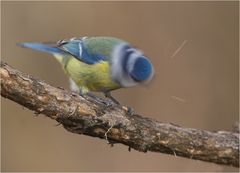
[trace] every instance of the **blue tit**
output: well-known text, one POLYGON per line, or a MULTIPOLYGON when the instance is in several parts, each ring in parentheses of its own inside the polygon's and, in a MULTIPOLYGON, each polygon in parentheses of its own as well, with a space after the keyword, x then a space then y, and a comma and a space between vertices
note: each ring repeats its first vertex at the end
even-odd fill
POLYGON ((99 92, 103 92, 106 96, 110 98, 115 102, 117 102, 110 94, 111 91, 116 89, 135 86, 136 85, 150 80, 154 74, 153 67, 150 61, 143 53, 143 52, 135 48, 125 41, 114 37, 84 37, 80 38, 74 38, 62 40, 54 43, 43 43, 29 42, 19 43, 20 46, 26 47, 49 53, 53 54, 55 58, 59 61, 63 69, 70 79, 70 89, 84 95, 90 91, 99 92))

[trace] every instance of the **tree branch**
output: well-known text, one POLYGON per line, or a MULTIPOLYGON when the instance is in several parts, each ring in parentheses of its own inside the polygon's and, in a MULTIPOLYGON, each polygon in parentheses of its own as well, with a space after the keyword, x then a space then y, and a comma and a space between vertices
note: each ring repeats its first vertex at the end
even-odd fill
POLYGON ((50 118, 55 120, 62 124, 65 129, 71 132, 106 139, 111 142, 121 143, 128 146, 136 150, 145 152, 149 151, 165 153, 200 160, 239 167, 239 134, 234 132, 221 131, 215 132, 182 127, 169 123, 162 123, 155 120, 138 115, 128 115, 124 109, 117 105, 107 106, 102 99, 97 101, 90 97, 82 97, 75 93, 60 88, 56 88, 40 80, 25 74, 9 66, 5 63, 1 61, 0 75, 1 73, 1 95, 22 105, 34 111, 38 114, 44 114, 50 118))

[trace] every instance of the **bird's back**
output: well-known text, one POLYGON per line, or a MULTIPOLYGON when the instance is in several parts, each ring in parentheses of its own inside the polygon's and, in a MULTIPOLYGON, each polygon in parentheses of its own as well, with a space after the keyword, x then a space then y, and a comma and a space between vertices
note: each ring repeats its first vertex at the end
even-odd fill
POLYGON ((89 52, 90 53, 95 54, 101 52, 101 54, 107 58, 107 60, 110 60, 111 58, 111 54, 113 49, 116 45, 126 42, 122 40, 117 38, 111 37, 90 37, 83 40, 83 46, 85 46, 89 52))

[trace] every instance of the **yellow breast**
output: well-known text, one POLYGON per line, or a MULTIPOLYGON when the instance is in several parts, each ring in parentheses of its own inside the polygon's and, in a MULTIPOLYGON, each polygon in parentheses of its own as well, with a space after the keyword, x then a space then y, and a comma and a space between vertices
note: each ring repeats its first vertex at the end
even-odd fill
POLYGON ((106 61, 99 61, 98 63, 94 64, 87 64, 80 61, 70 56, 66 58, 67 57, 58 57, 58 55, 54 55, 63 66, 65 71, 74 81, 78 86, 82 88, 85 92, 89 90, 90 91, 98 91, 102 92, 116 89, 120 88, 120 85, 115 82, 111 79, 109 63, 106 61))

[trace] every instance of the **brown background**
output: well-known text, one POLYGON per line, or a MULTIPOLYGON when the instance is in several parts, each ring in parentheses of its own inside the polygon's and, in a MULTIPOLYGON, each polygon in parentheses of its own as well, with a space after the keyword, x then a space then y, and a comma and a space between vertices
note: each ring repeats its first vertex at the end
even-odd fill
MULTIPOLYGON (((115 36, 126 40, 140 48, 150 57, 154 65, 156 73, 154 79, 146 86, 138 86, 133 88, 116 90, 113 95, 124 104, 133 107, 135 111, 163 122, 169 122, 188 127, 210 130, 230 130, 233 123, 238 120, 238 78, 238 67, 239 63, 238 56, 238 2, 2 2, 1 52, 3 60, 22 71, 38 77, 53 85, 68 88, 68 81, 61 68, 51 55, 27 49, 17 47, 15 42, 32 41, 45 41, 56 40, 78 36, 115 36), (184 43, 180 51, 174 55, 174 53, 184 43)), ((2 99, 1 105, 2 153, 2 171, 237 171, 238 169, 157 153, 142 153, 135 151, 128 152, 128 147, 121 145, 116 145, 112 148, 108 146, 106 141, 95 138, 73 134, 66 131, 60 126, 55 126, 57 123, 41 115, 37 117, 30 111, 6 99, 2 99)))

